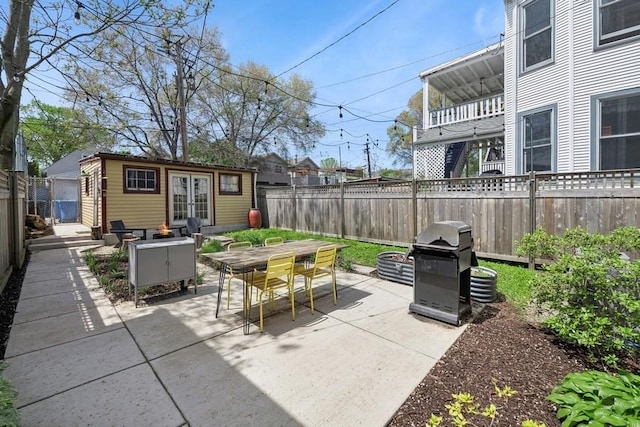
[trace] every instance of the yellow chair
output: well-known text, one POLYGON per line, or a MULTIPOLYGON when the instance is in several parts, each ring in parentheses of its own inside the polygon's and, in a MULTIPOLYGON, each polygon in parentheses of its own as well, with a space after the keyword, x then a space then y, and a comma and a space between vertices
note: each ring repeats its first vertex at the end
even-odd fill
POLYGON ((270 238, 266 238, 264 242, 264 246, 270 246, 282 244, 284 243, 284 239, 281 237, 268 237, 270 238))
POLYGON ((335 263, 337 250, 335 246, 324 246, 317 249, 313 266, 307 267, 297 264, 294 270, 294 275, 300 275, 304 276, 305 282, 305 289, 309 292, 311 311, 313 315, 314 311, 313 290, 312 284, 314 279, 326 276, 330 276, 332 280, 332 285, 334 304, 337 304, 337 294, 335 270, 335 263))
MULTIPOLYGON (((287 252, 285 253, 275 254, 268 258, 266 272, 256 270, 247 276, 247 284, 258 291, 259 310, 260 320, 260 331, 263 331, 263 307, 262 302, 264 293, 267 292, 269 301, 273 303, 274 295, 274 290, 280 288, 286 288, 289 294, 292 312, 292 320, 295 320, 295 308, 293 286, 293 273, 295 258, 294 252, 287 252)), ((251 288, 247 292, 250 297, 251 288)), ((251 306, 246 308, 250 310, 251 306)))
MULTIPOLYGON (((226 272, 229 276, 227 282, 227 309, 229 309, 230 302, 230 298, 231 280, 236 277, 242 279, 242 275, 247 271, 234 271, 230 266, 226 272)), ((227 247, 227 251, 233 251, 245 249, 252 247, 252 243, 248 241, 242 242, 236 242, 230 243, 227 247)))

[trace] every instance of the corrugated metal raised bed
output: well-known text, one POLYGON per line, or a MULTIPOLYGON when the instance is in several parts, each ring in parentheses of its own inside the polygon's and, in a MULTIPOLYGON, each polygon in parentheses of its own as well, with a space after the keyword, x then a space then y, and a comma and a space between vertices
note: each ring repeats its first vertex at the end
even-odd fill
MULTIPOLYGON (((406 257, 406 253, 395 251, 386 251, 378 254, 377 259, 377 266, 378 276, 383 279, 411 286, 414 286, 414 269, 412 257, 406 257)), ((495 301, 497 292, 496 288, 497 278, 497 273, 489 268, 474 266, 471 270, 470 284, 471 300, 482 303, 489 303, 495 301)))
POLYGON ((378 254, 377 259, 377 267, 378 275, 380 278, 411 286, 414 284, 414 271, 413 260, 411 257, 407 258, 405 253, 396 251, 386 251, 378 254))

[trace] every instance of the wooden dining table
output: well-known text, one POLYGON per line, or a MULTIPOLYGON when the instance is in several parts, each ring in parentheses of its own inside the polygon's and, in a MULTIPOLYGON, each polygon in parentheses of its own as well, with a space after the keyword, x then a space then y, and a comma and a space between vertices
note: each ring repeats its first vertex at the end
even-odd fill
POLYGON ((344 244, 313 239, 290 241, 281 244, 268 246, 256 246, 239 250, 202 254, 200 255, 220 264, 220 271, 217 301, 216 304, 216 319, 218 315, 225 278, 224 271, 231 269, 238 272, 242 272, 243 276, 243 333, 248 335, 250 326, 250 313, 251 307, 248 307, 247 300, 248 296, 247 283, 248 275, 252 274, 257 268, 264 268, 272 255, 288 252, 293 252, 296 257, 296 262, 304 261, 315 255, 318 248, 326 246, 334 246, 339 250, 349 246, 344 244))

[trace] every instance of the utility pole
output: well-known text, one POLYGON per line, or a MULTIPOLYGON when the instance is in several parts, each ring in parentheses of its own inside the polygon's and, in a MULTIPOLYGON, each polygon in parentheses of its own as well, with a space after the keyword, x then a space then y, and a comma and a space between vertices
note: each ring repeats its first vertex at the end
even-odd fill
POLYGON ((365 145, 365 151, 367 155, 368 176, 370 179, 372 176, 371 168, 370 155, 369 143, 368 141, 365 145))
POLYGON ((187 131, 186 124, 186 105, 184 89, 183 61, 181 40, 179 40, 175 43, 176 57, 176 61, 177 71, 176 75, 178 94, 179 121, 182 150, 182 160, 186 162, 189 160, 188 153, 187 131))

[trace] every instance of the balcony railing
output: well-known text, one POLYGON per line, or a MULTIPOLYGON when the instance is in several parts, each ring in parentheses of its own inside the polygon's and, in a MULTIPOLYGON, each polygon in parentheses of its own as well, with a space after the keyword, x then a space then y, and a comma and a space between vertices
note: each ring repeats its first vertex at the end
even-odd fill
POLYGON ((428 128, 433 128, 446 125, 495 116, 504 114, 504 95, 500 94, 489 98, 482 99, 467 103, 457 105, 429 112, 429 119, 428 128))

